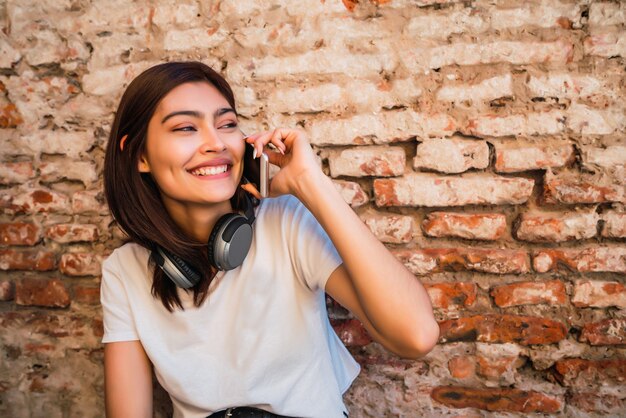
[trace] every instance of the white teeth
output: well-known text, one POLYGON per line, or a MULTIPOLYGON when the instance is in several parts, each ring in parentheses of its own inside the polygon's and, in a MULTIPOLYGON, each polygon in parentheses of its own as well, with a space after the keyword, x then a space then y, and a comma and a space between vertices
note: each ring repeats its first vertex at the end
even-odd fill
POLYGON ((206 176, 215 175, 223 173, 227 171, 227 165, 219 165, 221 166, 202 167, 191 171, 191 174, 198 176, 206 176))

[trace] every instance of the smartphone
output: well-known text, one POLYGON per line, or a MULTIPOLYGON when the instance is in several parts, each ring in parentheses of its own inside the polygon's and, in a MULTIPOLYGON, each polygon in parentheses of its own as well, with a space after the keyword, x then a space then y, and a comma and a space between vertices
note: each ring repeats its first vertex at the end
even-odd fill
POLYGON ((261 156, 259 158, 260 183, 260 189, 259 191, 262 197, 264 198, 268 196, 269 167, 269 162, 267 154, 261 152, 261 156))

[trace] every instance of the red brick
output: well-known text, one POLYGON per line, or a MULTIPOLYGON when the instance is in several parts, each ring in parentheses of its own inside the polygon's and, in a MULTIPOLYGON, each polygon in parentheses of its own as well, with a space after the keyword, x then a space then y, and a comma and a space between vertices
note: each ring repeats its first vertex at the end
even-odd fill
POLYGON ((488 167, 489 163, 489 148, 485 141, 468 140, 456 136, 452 138, 436 138, 438 139, 425 138, 421 140, 417 147, 416 155, 413 161, 413 167, 419 170, 421 169, 432 170, 445 173, 461 173, 473 168, 478 169, 484 169, 488 167))
POLYGON ((463 176, 440 176, 427 173, 412 173, 399 178, 374 180, 374 192, 377 206, 424 206, 428 207, 447 206, 463 206, 473 204, 519 204, 527 201, 532 192, 534 181, 526 178, 512 178, 483 174, 479 174, 463 176))
POLYGON ((536 391, 524 391, 517 389, 483 389, 464 387, 457 387, 450 386, 446 387, 436 387, 431 393, 431 397, 436 401, 452 408, 477 408, 482 410, 508 412, 537 413, 555 413, 560 411, 563 407, 562 400, 536 391))
POLYGON ((362 323, 356 319, 340 320, 331 320, 331 323, 335 331, 344 344, 349 347, 364 346, 372 342, 372 340, 362 323))
POLYGON ((34 178, 36 174, 32 162, 5 162, 0 164, 0 184, 6 185, 13 184, 21 184, 30 179, 34 178))
POLYGON ((411 242, 413 234, 413 218, 410 216, 391 214, 385 214, 370 212, 361 215, 361 218, 379 240, 383 242, 397 244, 411 242))
POLYGON ((603 237, 614 238, 626 238, 626 213, 608 212, 601 215, 602 219, 604 222, 602 228, 601 234, 603 237))
POLYGON ((495 163, 494 167, 497 172, 509 173, 558 167, 562 167, 571 163, 574 161, 574 150, 572 144, 562 145, 551 145, 537 146, 527 145, 523 146, 519 145, 505 145, 501 143, 495 143, 496 155, 495 163))
POLYGON ((434 308, 446 309, 451 308, 468 307, 473 305, 476 301, 477 287, 475 283, 439 283, 435 284, 424 284, 434 308))
POLYGON ((426 235, 436 237, 456 237, 468 239, 489 240, 496 240, 501 238, 504 234, 506 230, 506 218, 504 214, 490 213, 465 213, 443 212, 431 212, 426 217, 422 224, 423 231, 426 235))
POLYGON ((67 289, 61 281, 57 279, 40 279, 28 278, 17 282, 16 287, 16 303, 19 305, 53 307, 67 307, 70 303, 70 298, 67 289))
POLYGON ((411 271, 415 274, 424 274, 433 272, 452 271, 477 271, 498 274, 516 273, 516 274, 529 272, 528 254, 522 250, 509 250, 462 248, 432 248, 428 249, 418 249, 392 250, 393 254, 411 271))
POLYGON ((566 302, 566 289, 564 283, 559 280, 541 282, 522 282, 499 286, 492 289, 491 295, 494 299, 495 304, 500 307, 508 307, 521 305, 534 304, 564 305, 566 302))
POLYGON ((367 176, 376 176, 383 177, 400 175, 404 173, 406 161, 406 156, 403 148, 371 146, 372 147, 363 147, 351 148, 338 151, 329 151, 328 156, 331 177, 346 176, 360 177, 367 176))
POLYGON ((34 250, 21 250, 5 249, 0 251, 0 270, 27 270, 48 271, 56 268, 56 258, 54 252, 34 250))
POLYGON ((0 281, 0 301, 10 301, 14 299, 15 295, 15 288, 13 283, 14 282, 2 280, 4 281, 0 281))
POLYGON ((516 230, 516 238, 526 241, 537 242, 560 242, 572 240, 588 239, 594 237, 597 233, 597 224, 599 220, 599 215, 594 212, 588 213, 559 213, 555 214, 547 213, 525 213, 521 215, 519 224, 516 230))
POLYGON ((620 282, 610 281, 600 281, 582 280, 576 282, 574 288, 574 293, 572 297, 572 303, 577 307, 597 307, 601 308, 615 306, 622 308, 626 308, 626 286, 620 282))
POLYGON ((340 193, 344 200, 352 207, 358 207, 368 203, 369 199, 368 195, 364 191, 358 183, 354 182, 337 180, 332 180, 336 188, 340 193))
POLYGON ((46 212, 63 213, 67 213, 69 208, 69 200, 66 195, 51 190, 43 189, 35 189, 37 190, 25 191, 12 198, 11 204, 16 212, 33 213, 46 212))
POLYGON ((525 136, 546 135, 553 135, 561 133, 565 130, 564 115, 563 111, 550 111, 548 112, 530 113, 501 116, 494 114, 483 115, 475 118, 469 119, 465 126, 461 128, 461 132, 468 135, 483 137, 525 136))
POLYGON ((600 394, 597 392, 579 392, 571 393, 568 394, 568 404, 585 412, 594 412, 602 414, 602 416, 612 416, 619 417, 626 409, 626 400, 614 395, 605 393, 600 394))
POLYGON ((596 385, 605 385, 611 383, 623 384, 626 380, 626 358, 615 358, 599 360, 576 359, 575 358, 558 360, 555 364, 553 375, 563 386, 584 386, 585 388, 596 385))
POLYGON ((480 315, 476 316, 440 321, 441 342, 472 341, 494 343, 516 343, 525 345, 544 344, 551 344, 563 340, 567 334, 567 329, 562 323, 548 319, 528 316, 502 315, 480 315))
POLYGON ((448 361, 448 368, 452 377, 458 379, 465 379, 470 378, 474 376, 476 372, 476 362, 473 356, 455 356, 448 361))
POLYGON ((32 246, 39 242, 41 238, 41 231, 40 227, 32 223, 20 222, 14 222, 10 223, 0 223, 0 243, 3 245, 15 245, 32 246))
POLYGON ((63 274, 71 276, 97 276, 101 274, 101 265, 103 257, 101 255, 89 253, 66 253, 61 256, 61 260, 59 265, 59 269, 63 274))
POLYGON ((626 345, 626 318, 610 318, 597 322, 585 324, 584 323, 580 337, 580 342, 587 342, 592 345, 626 345))
POLYGON ((544 180, 543 198, 545 203, 550 204, 556 204, 561 203, 565 204, 588 203, 624 202, 624 189, 623 185, 615 184, 607 180, 598 182, 584 177, 563 176, 562 178, 546 173, 544 180))
POLYGON ((45 233, 46 238, 52 239, 54 241, 61 243, 86 242, 96 241, 98 238, 98 228, 96 225, 82 224, 57 224, 46 228, 45 233))
POLYGON ((98 305, 100 302, 100 287, 74 286, 74 296, 73 300, 77 302, 92 305, 98 305))
POLYGON ((563 265, 573 271, 584 272, 609 272, 626 273, 626 248, 618 247, 598 247, 596 248, 550 250, 548 249, 537 251, 533 254, 533 265, 535 270, 542 273, 557 269, 558 265, 563 265))

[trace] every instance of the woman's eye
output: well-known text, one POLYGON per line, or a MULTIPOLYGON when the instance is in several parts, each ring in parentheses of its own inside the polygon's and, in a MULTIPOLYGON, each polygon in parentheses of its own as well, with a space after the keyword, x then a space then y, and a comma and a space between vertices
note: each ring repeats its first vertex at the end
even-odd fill
POLYGON ((172 130, 174 131, 191 132, 197 130, 192 126, 182 126, 184 127, 179 127, 172 130))
POLYGON ((224 124, 219 127, 220 129, 222 128, 227 129, 236 128, 238 126, 237 122, 233 121, 234 122, 231 122, 224 124))

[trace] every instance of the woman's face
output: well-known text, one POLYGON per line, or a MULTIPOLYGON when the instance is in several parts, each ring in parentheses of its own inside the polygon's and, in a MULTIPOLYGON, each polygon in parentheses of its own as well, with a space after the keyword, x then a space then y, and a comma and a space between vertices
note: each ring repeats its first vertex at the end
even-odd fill
POLYGON ((243 171, 243 160, 245 144, 234 109, 214 86, 206 82, 194 82, 180 85, 172 90, 162 99, 149 123, 145 150, 139 162, 139 172, 151 173, 161 191, 164 203, 168 209, 183 210, 198 205, 214 204, 228 201, 234 194, 239 184, 243 171))

